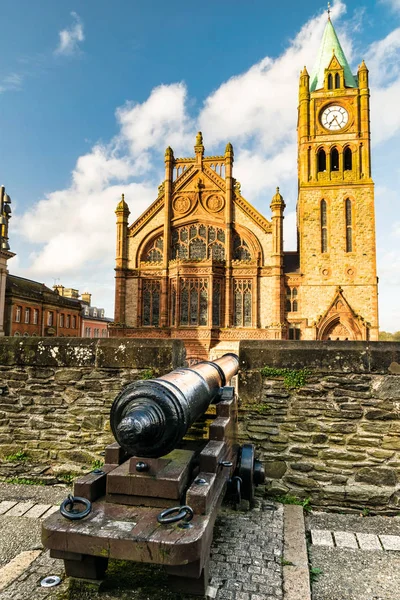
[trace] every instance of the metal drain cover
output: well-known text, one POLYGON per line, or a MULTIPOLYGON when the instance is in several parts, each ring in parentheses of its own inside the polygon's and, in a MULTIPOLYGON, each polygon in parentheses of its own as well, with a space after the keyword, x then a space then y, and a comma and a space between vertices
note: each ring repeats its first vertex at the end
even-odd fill
POLYGON ((57 576, 48 576, 41 580, 41 586, 44 587, 53 587, 60 584, 61 582, 61 578, 57 576))

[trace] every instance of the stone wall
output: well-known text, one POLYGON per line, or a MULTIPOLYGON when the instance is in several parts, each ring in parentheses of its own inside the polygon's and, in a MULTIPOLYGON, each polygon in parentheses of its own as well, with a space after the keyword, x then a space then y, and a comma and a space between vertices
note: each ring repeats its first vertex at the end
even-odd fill
POLYGON ((23 450, 34 461, 55 461, 61 463, 91 463, 99 458, 106 445, 114 440, 109 427, 109 412, 113 400, 122 387, 134 380, 163 374, 183 364, 185 359, 184 346, 180 341, 160 340, 89 339, 73 338, 4 338, 0 339, 0 458, 23 450))
POLYGON ((359 510, 369 507, 377 511, 399 511, 400 503, 400 343, 334 342, 254 342, 240 342, 240 361, 239 396, 241 400, 241 413, 240 433, 241 439, 256 444, 265 464, 269 493, 288 494, 311 499, 313 504, 352 508, 359 510), (296 389, 287 389, 282 377, 262 377, 260 369, 265 366, 292 370, 307 369, 309 373, 306 384, 296 389))

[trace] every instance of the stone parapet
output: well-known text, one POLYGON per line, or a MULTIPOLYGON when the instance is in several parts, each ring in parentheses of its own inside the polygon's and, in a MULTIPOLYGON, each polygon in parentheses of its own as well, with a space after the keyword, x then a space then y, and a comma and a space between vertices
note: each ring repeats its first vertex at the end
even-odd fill
POLYGON ((288 494, 310 499, 313 504, 332 507, 344 507, 360 511, 366 508, 379 512, 398 512, 400 504, 400 343, 336 342, 251 342, 240 342, 240 372, 239 381, 241 442, 255 443, 264 463, 268 480, 267 489, 270 494, 288 494), (307 369, 306 382, 293 388, 296 372, 307 369), (288 369, 289 377, 286 382, 280 369, 288 369), (261 370, 264 366, 272 368, 263 375, 261 370))

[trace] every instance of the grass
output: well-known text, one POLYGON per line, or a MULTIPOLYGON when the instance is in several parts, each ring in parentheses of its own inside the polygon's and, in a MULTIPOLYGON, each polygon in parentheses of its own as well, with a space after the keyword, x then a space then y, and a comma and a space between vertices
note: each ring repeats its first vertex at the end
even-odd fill
POLYGON ((303 509, 307 512, 311 511, 311 499, 309 498, 302 499, 290 494, 275 496, 275 500, 283 504, 295 505, 299 505, 303 507, 303 509))
POLYGON ((281 561, 281 565, 284 566, 294 566, 294 563, 285 559, 282 556, 281 561))
POLYGON ((101 459, 97 459, 92 462, 92 468, 93 470, 98 469, 102 469, 100 468, 104 466, 104 461, 100 460, 101 459))
POLYGON ((14 477, 10 478, 1 478, 1 482, 10 484, 33 485, 46 485, 46 481, 42 479, 38 478, 38 479, 25 478, 17 477, 14 477))
POLYGON ((154 369, 147 369, 142 373, 141 374, 141 379, 143 380, 150 379, 154 378, 155 374, 153 370, 154 369))
POLYGON ((310 579, 311 583, 313 583, 317 581, 319 576, 323 574, 323 573, 322 569, 315 567, 310 567, 309 572, 310 570, 310 579))
POLYGON ((306 384, 308 379, 311 374, 307 369, 302 369, 276 368, 265 366, 260 370, 261 374, 265 377, 283 377, 283 381, 286 388, 290 390, 295 389, 302 387, 306 384))
POLYGON ((4 460, 8 462, 21 462, 29 460, 29 457, 27 453, 23 450, 19 450, 13 454, 8 455, 4 457, 4 460))

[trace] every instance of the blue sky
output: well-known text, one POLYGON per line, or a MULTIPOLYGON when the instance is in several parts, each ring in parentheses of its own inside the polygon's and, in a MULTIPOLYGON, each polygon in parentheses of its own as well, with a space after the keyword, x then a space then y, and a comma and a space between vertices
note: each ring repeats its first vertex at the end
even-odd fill
MULTIPOLYGON (((10 226, 10 243, 17 256, 9 263, 11 272, 53 285, 54 281, 92 293, 94 304, 105 306, 108 315, 113 315, 115 231, 115 206, 124 191, 134 220, 154 198, 162 176, 164 147, 171 144, 177 157, 192 155, 195 131, 202 128, 207 154, 219 153, 230 140, 235 147, 235 175, 242 183, 242 194, 268 217, 273 188, 279 184, 286 201, 285 248, 293 250, 296 194, 296 130, 298 73, 305 63, 311 71, 326 20, 325 6, 315 1, 274 4, 259 0, 226 0, 201 3, 151 0, 147 3, 127 0, 71 2, 5 0, 1 3, 2 47, 0 62, 0 178, 12 198, 14 214, 10 226)), ((379 2, 335 2, 331 16, 354 73, 364 57, 370 70, 373 143, 373 175, 376 185, 377 240, 381 330, 400 330, 400 238, 399 181, 400 118, 398 104, 400 93, 400 0, 383 0, 379 2)))

